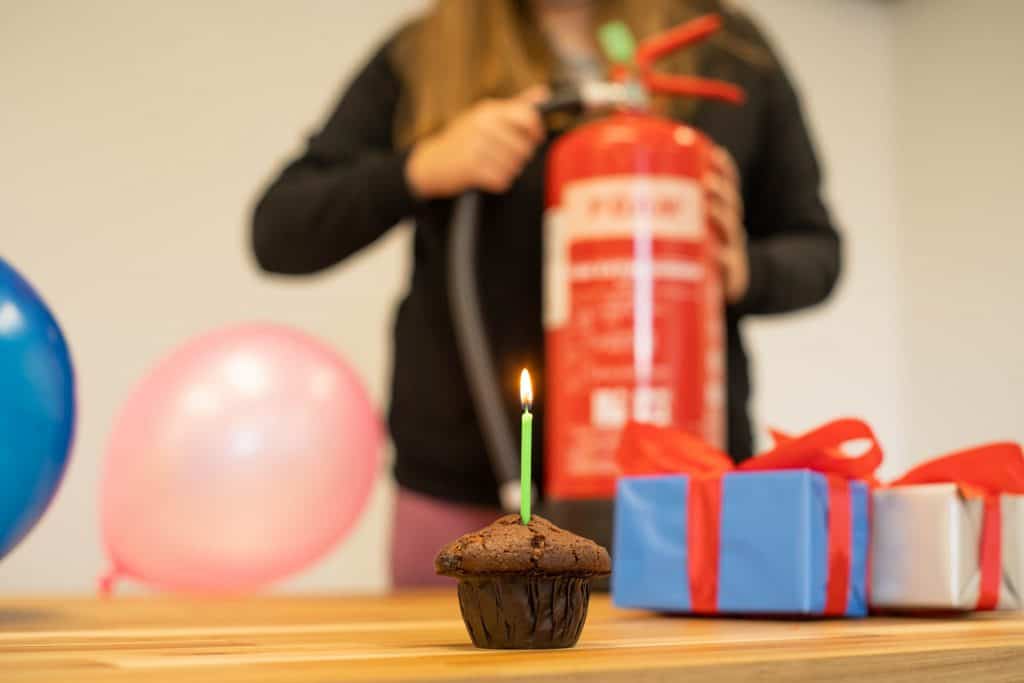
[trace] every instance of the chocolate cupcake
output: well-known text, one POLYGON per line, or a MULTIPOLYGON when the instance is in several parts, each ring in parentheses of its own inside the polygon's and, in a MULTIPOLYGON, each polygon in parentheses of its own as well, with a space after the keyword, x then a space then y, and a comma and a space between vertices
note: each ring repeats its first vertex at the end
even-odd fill
POLYGON ((535 515, 525 526, 518 515, 505 515, 482 530, 465 535, 444 547, 435 559, 436 573, 459 579, 458 594, 462 615, 472 640, 477 647, 493 649, 539 649, 571 647, 578 641, 586 617, 592 578, 610 574, 610 559, 607 551, 596 543, 566 531, 535 515))

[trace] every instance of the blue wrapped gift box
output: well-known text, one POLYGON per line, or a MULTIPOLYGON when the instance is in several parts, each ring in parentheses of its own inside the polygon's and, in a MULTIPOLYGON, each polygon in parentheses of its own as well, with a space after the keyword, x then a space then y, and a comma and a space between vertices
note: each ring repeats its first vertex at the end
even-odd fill
MULTIPOLYGON (((719 532, 717 607, 719 613, 821 615, 825 611, 829 566, 828 528, 829 488, 825 475, 808 470, 728 473, 722 476, 719 532)), ((686 475, 621 477, 617 489, 613 554, 612 597, 616 606, 682 613, 693 611, 688 563, 688 496, 691 479, 686 475)), ((849 482, 850 514, 850 568, 845 617, 865 616, 867 612, 867 560, 869 544, 869 494, 864 482, 849 482)))

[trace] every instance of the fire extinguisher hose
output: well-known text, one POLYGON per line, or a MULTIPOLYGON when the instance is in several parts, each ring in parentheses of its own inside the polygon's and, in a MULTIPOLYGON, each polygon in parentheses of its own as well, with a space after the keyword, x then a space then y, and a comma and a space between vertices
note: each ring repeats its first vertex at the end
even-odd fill
POLYGON ((454 330, 469 388, 487 450, 499 487, 499 498, 503 508, 511 513, 519 508, 518 454, 515 440, 502 399, 503 393, 482 317, 476 275, 477 258, 478 216, 481 199, 480 192, 473 191, 461 195, 455 203, 450 229, 449 244, 448 296, 454 330))

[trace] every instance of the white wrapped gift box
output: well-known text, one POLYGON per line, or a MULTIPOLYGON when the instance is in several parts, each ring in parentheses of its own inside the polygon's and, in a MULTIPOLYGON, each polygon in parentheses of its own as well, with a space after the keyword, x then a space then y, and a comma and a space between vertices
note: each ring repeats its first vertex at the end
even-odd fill
MULTIPOLYGON (((876 490, 873 495, 872 525, 871 584, 870 603, 873 608, 973 610, 977 608, 981 586, 981 545, 985 503, 980 497, 965 497, 953 482, 902 486, 876 490)), ((999 500, 1001 515, 1001 575, 996 609, 1022 609, 1024 601, 1024 495, 1002 495, 999 500)))

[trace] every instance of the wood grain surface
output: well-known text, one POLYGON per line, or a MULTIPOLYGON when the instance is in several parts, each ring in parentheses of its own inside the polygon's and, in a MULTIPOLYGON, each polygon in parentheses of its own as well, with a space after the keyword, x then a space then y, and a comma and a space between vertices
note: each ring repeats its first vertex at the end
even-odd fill
POLYGON ((255 681, 503 681, 615 682, 797 680, 861 681, 870 675, 885 681, 1024 681, 1024 616, 1004 613, 928 619, 879 618, 857 621, 756 620, 664 617, 612 608, 605 596, 594 597, 580 644, 574 649, 557 651, 484 651, 472 647, 459 616, 454 590, 377 597, 267 598, 197 601, 164 598, 99 600, 79 599, 0 600, 0 681, 146 681, 215 681, 227 683, 255 681))

